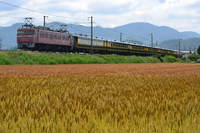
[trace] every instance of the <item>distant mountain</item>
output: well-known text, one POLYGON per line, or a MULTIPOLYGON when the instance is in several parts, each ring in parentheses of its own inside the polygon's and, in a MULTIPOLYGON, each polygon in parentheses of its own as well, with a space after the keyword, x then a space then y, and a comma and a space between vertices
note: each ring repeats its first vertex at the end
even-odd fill
POLYGON ((5 49, 15 49, 17 47, 16 40, 16 32, 19 27, 21 27, 22 24, 16 23, 18 24, 15 24, 9 27, 1 27, 0 30, 0 37, 2 41, 2 48, 5 49))
POLYGON ((184 32, 180 33, 185 37, 183 38, 196 38, 200 37, 198 33, 189 31, 188 32, 184 32))
MULTIPOLYGON (((181 40, 180 43, 180 49, 183 51, 187 51, 191 50, 192 51, 196 50, 198 47, 199 45, 200 47, 200 38, 191 38, 189 39, 181 40)), ((181 39, 172 39, 174 40, 169 40, 165 41, 160 44, 161 47, 169 49, 173 49, 178 50, 179 46, 179 40, 181 39)))
POLYGON ((115 31, 120 32, 126 33, 128 35, 133 37, 138 40, 145 42, 145 41, 150 42, 150 33, 153 33, 154 39, 154 41, 162 42, 163 41, 173 39, 178 39, 182 38, 183 39, 187 39, 193 37, 200 37, 200 35, 198 33, 192 32, 179 32, 176 30, 172 28, 164 26, 157 26, 147 23, 134 23, 130 24, 114 28, 115 31))
MULTIPOLYGON (((147 45, 150 45, 150 34, 153 33, 154 38, 154 42, 158 41, 163 45, 159 45, 165 47, 166 47, 167 44, 170 45, 169 47, 174 44, 169 43, 170 41, 165 42, 166 40, 179 39, 199 38, 200 38, 200 34, 193 32, 179 32, 176 30, 172 28, 164 26, 158 26, 147 23, 133 23, 121 26, 120 26, 113 28, 104 28, 99 26, 95 27, 94 28, 94 36, 110 40, 119 40, 120 38, 120 33, 122 33, 124 42, 126 40, 135 40, 140 41, 147 45)), ((11 49, 16 48, 17 44, 16 43, 16 30, 23 25, 20 22, 9 27, 0 27, 0 37, 3 41, 3 48, 6 49, 11 49)), ((67 27, 70 33, 75 33, 79 34, 90 35, 90 27, 79 25, 68 24, 67 27)), ((54 22, 52 23, 47 24, 47 26, 53 29, 58 29, 60 25, 65 23, 58 22, 54 22)), ((194 43, 190 44, 193 45, 193 44, 194 43)))

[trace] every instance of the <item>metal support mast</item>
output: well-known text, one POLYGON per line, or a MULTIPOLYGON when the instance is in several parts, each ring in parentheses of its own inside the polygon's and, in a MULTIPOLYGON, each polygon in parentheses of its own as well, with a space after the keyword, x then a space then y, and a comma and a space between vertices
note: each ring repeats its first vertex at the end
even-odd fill
POLYGON ((123 33, 120 33, 120 42, 122 42, 122 37, 123 33))
POLYGON ((43 26, 46 27, 46 18, 48 18, 48 16, 43 16, 44 20, 43 22, 43 26))
POLYGON ((91 21, 91 53, 93 53, 93 16, 89 17, 89 18, 91 21))
POLYGON ((179 39, 178 48, 179 56, 181 52, 181 39, 179 39))
POLYGON ((0 37, 0 50, 2 50, 2 39, 0 37))
POLYGON ((153 38, 153 33, 151 33, 151 47, 153 48, 154 47, 153 44, 154 43, 153 38))

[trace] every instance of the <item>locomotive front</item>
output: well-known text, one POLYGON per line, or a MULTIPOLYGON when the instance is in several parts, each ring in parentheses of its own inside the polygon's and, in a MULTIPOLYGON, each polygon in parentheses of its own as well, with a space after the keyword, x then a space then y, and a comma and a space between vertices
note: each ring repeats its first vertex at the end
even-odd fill
POLYGON ((29 28, 25 27, 27 28, 21 28, 17 30, 17 40, 18 48, 21 49, 31 49, 35 47, 35 42, 37 38, 36 37, 36 30, 33 28, 29 28))

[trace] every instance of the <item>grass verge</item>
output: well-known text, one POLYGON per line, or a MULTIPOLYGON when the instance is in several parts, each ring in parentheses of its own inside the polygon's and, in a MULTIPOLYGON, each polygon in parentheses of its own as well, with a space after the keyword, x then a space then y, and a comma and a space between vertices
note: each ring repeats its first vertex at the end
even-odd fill
POLYGON ((167 56, 159 58, 154 56, 150 57, 130 56, 109 55, 101 55, 97 54, 93 55, 85 54, 81 55, 81 54, 58 53, 39 53, 35 52, 15 51, 3 51, 5 52, 0 52, 0 65, 14 65, 18 64, 31 65, 35 64, 36 65, 47 65, 66 64, 114 64, 133 63, 152 63, 171 62, 169 63, 176 62, 181 62, 180 60, 172 56, 167 56))

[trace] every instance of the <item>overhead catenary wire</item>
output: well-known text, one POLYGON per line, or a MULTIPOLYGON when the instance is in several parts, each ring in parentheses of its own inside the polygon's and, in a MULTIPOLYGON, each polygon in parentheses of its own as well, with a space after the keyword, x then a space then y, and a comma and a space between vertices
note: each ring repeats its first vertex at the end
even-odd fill
MULTIPOLYGON (((36 13, 40 14, 44 16, 49 16, 48 19, 48 20, 54 18, 54 17, 58 18, 62 18, 66 20, 67 18, 67 20, 71 19, 70 20, 72 19, 70 17, 62 16, 57 15, 49 13, 42 11, 35 10, 27 8, 14 4, 13 4, 3 1, 0 0, 0 4, 8 5, 9 6, 14 7, 25 10, 32 13, 36 13)), ((85 21, 82 21, 83 19, 82 20, 78 22, 78 21, 73 22, 71 21, 67 22, 67 24, 70 24, 69 28, 70 27, 72 30, 74 27, 72 25, 83 25, 88 26, 89 24, 89 20, 88 22, 86 17, 85 21)), ((59 26, 55 23, 56 24, 52 23, 47 24, 52 28, 52 26, 54 27, 55 25, 55 27, 59 26)), ((19 17, 15 16, 11 18, 22 19, 27 18, 25 17, 19 17)), ((42 20, 37 17, 35 18, 34 16, 33 19, 35 19, 42 20)), ((51 22, 56 22, 52 20, 51 22)))
MULTIPOLYGON (((46 15, 51 17, 55 17, 59 18, 68 19, 68 20, 72 18, 64 16, 57 15, 50 13, 42 11, 32 9, 24 7, 14 4, 12 4, 8 2, 2 1, 0 0, 0 4, 8 5, 9 6, 19 8, 30 12, 37 13, 38 13, 44 16, 46 15)), ((85 21, 86 22, 82 22, 80 21, 81 22, 75 21, 77 22, 72 22, 68 21, 72 24, 82 24, 87 22, 85 21)))

